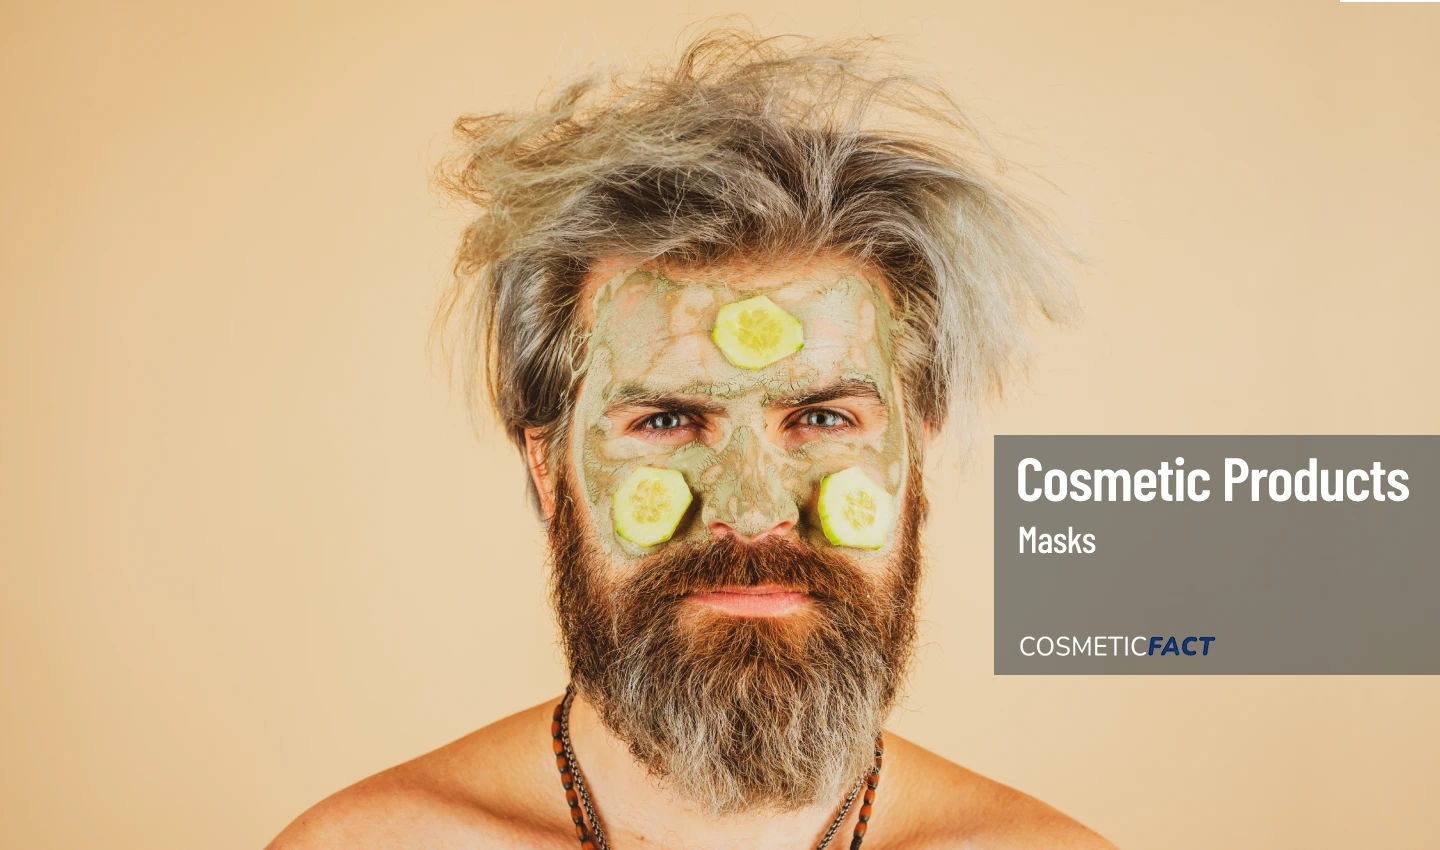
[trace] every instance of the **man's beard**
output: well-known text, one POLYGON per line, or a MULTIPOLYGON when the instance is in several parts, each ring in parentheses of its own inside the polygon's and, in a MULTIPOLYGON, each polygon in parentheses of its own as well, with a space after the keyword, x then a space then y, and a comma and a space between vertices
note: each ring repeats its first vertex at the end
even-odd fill
POLYGON ((837 551, 817 549, 791 536, 746 543, 730 538, 675 542, 625 568, 625 578, 611 581, 610 559, 586 531, 577 494, 563 470, 557 483, 557 503, 548 531, 553 560, 552 591, 573 683, 593 706, 608 729, 627 744, 633 756, 674 791, 714 816, 758 810, 790 811, 828 799, 838 800, 873 764, 874 744, 905 674, 915 636, 915 599, 921 564, 918 536, 927 509, 918 468, 913 468, 885 574, 871 576, 837 551), (733 617, 684 600, 687 593, 772 584, 810 593, 808 608, 778 617, 733 617))

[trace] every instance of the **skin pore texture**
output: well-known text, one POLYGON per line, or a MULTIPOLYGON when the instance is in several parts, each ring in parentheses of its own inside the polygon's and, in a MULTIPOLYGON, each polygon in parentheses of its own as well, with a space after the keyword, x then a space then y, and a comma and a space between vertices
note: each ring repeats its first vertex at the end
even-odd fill
MULTIPOLYGON (((528 459, 546 517, 555 516, 558 468, 562 468, 590 544, 605 555, 608 580, 622 581, 666 549, 731 537, 751 543, 773 536, 797 538, 816 551, 840 554, 878 583, 896 561, 902 522, 878 550, 837 547, 824 536, 816 512, 819 486, 827 475, 858 466, 895 498, 897 514, 911 491, 925 428, 908 420, 894 362, 895 336, 902 331, 882 279, 871 270, 838 257, 801 263, 697 269, 637 267, 618 260, 593 268, 586 289, 587 356, 567 433, 554 447, 531 434, 528 459), (763 294, 803 324, 803 349, 757 371, 733 367, 710 338, 715 315, 726 303, 763 294), (678 470, 695 497, 669 541, 640 548, 615 533, 611 501, 616 488, 639 466, 678 470)), ((339 792, 302 815, 270 845, 271 850, 330 848, 536 848, 572 850, 578 846, 551 749, 550 716, 559 695, 339 792)), ((886 732, 886 757, 865 850, 940 848, 1110 848, 1111 844, 1045 804, 886 732)), ((676 794, 641 764, 582 694, 571 709, 571 739, 614 850, 654 847, 706 850, 809 850, 837 812, 839 796, 783 812, 740 812, 718 817, 676 794)), ((805 618, 814 601, 795 593, 771 601, 726 599, 725 592, 783 591, 787 588, 722 588, 720 593, 696 593, 685 603, 705 617, 805 618)), ((848 814, 831 847, 848 848, 859 806, 848 814)), ((953 723, 964 723, 963 709, 949 711, 953 723)), ((481 670, 456 669, 456 676, 484 675, 481 670)))

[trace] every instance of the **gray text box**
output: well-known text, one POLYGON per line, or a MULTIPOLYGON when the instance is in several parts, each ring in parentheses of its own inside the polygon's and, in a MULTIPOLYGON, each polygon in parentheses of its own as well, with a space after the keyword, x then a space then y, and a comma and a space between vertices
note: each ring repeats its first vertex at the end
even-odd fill
MULTIPOLYGON (((995 673, 1002 674, 1440 674, 1440 494, 1440 436, 996 436, 995 447, 995 673), (1204 469, 1210 478, 1185 481, 1210 495, 1203 501, 1170 499, 1139 500, 1135 484, 1149 482, 1139 471, 1178 467, 1189 473, 1204 469), (1131 501, 1079 499, 1096 469, 1130 472, 1131 501), (1227 458, 1242 459, 1251 474, 1225 499, 1227 458), (1319 491, 1314 501, 1302 501, 1313 457, 1319 491), (1027 469, 1027 500, 1020 495, 1019 466, 1027 458, 1043 467, 1027 469), (1344 471, 1339 501, 1333 501, 1336 470, 1344 471)), ((1108 485, 1121 477, 1102 476, 1108 485)))

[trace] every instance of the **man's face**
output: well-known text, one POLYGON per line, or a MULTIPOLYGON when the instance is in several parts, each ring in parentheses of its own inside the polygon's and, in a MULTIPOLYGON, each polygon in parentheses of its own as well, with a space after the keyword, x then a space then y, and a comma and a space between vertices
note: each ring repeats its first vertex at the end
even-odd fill
MULTIPOLYGON (((670 540, 682 542, 731 536, 747 540, 794 534, 815 546, 829 546, 815 514, 819 484, 828 475, 856 466, 903 501, 910 451, 894 368, 893 323, 883 289, 856 267, 839 263, 787 269, 698 271, 682 275, 626 270, 599 283, 594 292, 588 365, 571 429, 569 459, 592 525, 621 576, 649 552, 615 534, 611 514, 612 494, 629 473, 644 465, 683 472, 699 506, 670 540), (805 336, 803 349, 759 370, 733 366, 710 336, 722 305, 762 294, 800 321, 805 336)), ((846 554, 873 571, 881 570, 892 546, 875 551, 848 548, 846 554)))
POLYGON ((556 599, 573 679, 635 755, 687 795, 716 812, 805 805, 857 779, 869 762, 872 741, 895 694, 910 649, 923 505, 916 448, 907 429, 894 363, 894 324, 883 284, 852 264, 832 263, 787 268, 698 270, 686 273, 622 270, 592 284, 587 364, 563 456, 554 463, 556 502, 550 527, 556 599), (878 550, 836 546, 822 530, 817 499, 825 477, 856 467, 893 496, 899 520, 878 550), (721 306, 762 294, 799 321, 805 335, 803 349, 757 370, 733 366, 711 336, 721 306), (694 499, 669 540, 640 547, 616 533, 612 501, 622 482, 641 466, 680 472, 694 499))

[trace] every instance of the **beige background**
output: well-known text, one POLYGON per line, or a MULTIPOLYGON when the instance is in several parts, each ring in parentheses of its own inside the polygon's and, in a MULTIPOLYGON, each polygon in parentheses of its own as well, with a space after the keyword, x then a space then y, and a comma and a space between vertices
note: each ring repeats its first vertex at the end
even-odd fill
POLYGON ((975 461, 934 464, 935 507, 921 665, 894 728, 954 759, 1054 803, 1131 849, 1439 847, 1440 680, 1413 678, 997 678, 991 675, 989 433, 1434 433, 1440 428, 1436 200, 1440 195, 1440 6, 1278 2, 838 2, 711 4, 615 0, 609 3, 25 3, 0 6, 0 432, 0 848, 258 848, 308 804, 343 785, 560 692, 563 677, 543 594, 542 537, 522 497, 520 464, 495 433, 473 440, 459 403, 426 360, 423 337, 460 220, 428 194, 425 175, 458 112, 527 105, 550 77, 602 56, 653 55, 692 20, 738 9, 769 31, 894 34, 1000 131, 1029 140, 1006 147, 1069 193, 1051 201, 1097 259, 1083 279, 1088 318, 1077 330, 1044 332, 1032 383, 982 424, 975 461))

